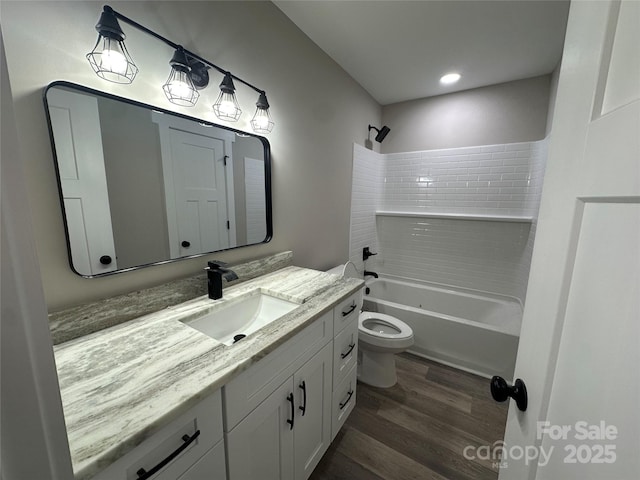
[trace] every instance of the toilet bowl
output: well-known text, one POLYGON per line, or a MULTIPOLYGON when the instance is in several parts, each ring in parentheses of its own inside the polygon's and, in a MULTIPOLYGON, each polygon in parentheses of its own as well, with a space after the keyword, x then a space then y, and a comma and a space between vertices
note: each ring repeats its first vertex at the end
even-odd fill
POLYGON ((362 382, 376 387, 387 388, 396 384, 397 380, 395 361, 395 354, 403 351, 414 344, 413 330, 402 321, 389 315, 375 312, 361 312, 359 317, 358 334, 358 379, 362 382))
MULTIPOLYGON (((414 344, 413 330, 406 324, 397 318, 386 314, 371 312, 360 312, 358 323, 358 359, 357 376, 359 381, 375 387, 387 388, 397 384, 395 361, 395 354, 405 350, 414 344)), ((346 278, 357 278, 362 279, 362 275, 351 261, 331 269, 326 272, 346 278)))

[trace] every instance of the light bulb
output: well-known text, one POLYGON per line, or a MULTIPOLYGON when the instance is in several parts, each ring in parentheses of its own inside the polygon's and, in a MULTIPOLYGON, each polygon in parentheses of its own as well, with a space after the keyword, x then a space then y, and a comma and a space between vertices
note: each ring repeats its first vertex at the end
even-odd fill
POLYGON ((236 108, 235 104, 231 101, 227 100, 223 100, 220 104, 219 106, 219 110, 222 115, 230 116, 234 116, 236 113, 236 108))
POLYGON ((259 110, 259 111, 255 116, 253 120, 254 122, 254 126, 257 128, 261 129, 265 129, 268 127, 269 123, 269 119, 267 115, 265 114, 265 110, 259 110))
POLYGON ((461 75, 457 73, 450 73, 441 77, 440 82, 443 84, 452 84, 457 82, 461 77, 461 75))
POLYGON ((167 84, 167 88, 170 94, 174 97, 183 98, 187 98, 191 96, 192 90, 190 86, 185 82, 181 80, 173 80, 167 84))
POLYGON ((118 51, 112 48, 106 47, 102 52, 100 59, 100 66, 103 70, 107 71, 112 72, 119 75, 125 75, 127 71, 127 61, 124 55, 118 51))

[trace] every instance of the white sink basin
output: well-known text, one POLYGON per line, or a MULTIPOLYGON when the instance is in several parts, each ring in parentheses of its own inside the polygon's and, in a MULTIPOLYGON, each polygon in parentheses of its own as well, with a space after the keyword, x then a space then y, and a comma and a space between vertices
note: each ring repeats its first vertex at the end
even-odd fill
POLYGON ((234 344, 234 337, 238 335, 248 336, 261 328, 286 314, 300 305, 274 297, 261 292, 257 292, 231 301, 228 305, 193 319, 187 320, 184 323, 193 328, 226 345, 234 344))

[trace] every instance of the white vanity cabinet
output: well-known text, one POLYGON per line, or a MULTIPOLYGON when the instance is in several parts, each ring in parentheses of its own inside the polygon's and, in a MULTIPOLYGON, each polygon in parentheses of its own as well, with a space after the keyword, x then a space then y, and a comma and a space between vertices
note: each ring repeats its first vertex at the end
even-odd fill
POLYGON ((358 318, 362 308, 363 298, 362 289, 355 293, 338 304, 334 309, 334 330, 335 334, 333 354, 333 367, 332 410, 331 417, 332 441, 355 406, 356 400, 357 366, 358 340, 358 318))
POLYGON ((233 480, 247 479, 278 480, 306 480, 309 476, 330 444, 331 438, 331 363, 332 345, 327 344, 244 419, 227 435, 229 470, 229 478, 233 480))
POLYGON ((309 476, 330 444, 331 438, 333 327, 333 312, 329 311, 301 332, 224 386, 229 480, 306 480, 309 476))
POLYGON ((223 429, 221 391, 218 390, 156 433, 94 477, 93 480, 136 480, 140 479, 159 480, 211 480, 226 479, 226 468, 223 429))
POLYGON ((360 290, 336 305, 309 326, 227 384, 223 390, 226 421, 225 426, 229 480, 307 480, 355 404, 355 394, 357 351, 357 319, 362 306, 362 294, 360 290))

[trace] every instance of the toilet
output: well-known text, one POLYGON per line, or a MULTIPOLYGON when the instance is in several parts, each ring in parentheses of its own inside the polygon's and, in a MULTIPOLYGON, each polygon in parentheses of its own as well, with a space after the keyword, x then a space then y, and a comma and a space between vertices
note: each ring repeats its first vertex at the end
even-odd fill
POLYGON ((397 318, 386 314, 371 312, 361 312, 359 318, 358 345, 358 380, 372 386, 386 388, 396 385, 397 379, 395 361, 395 354, 403 351, 412 346, 414 342, 413 331, 409 326, 397 318))
MULTIPOLYGON (((358 380, 369 385, 382 388, 387 388, 397 384, 397 379, 395 361, 395 354, 405 350, 414 344, 414 338, 412 329, 398 318, 382 313, 362 311, 359 316, 358 325, 358 380)), ((362 278, 351 261, 336 267, 326 272, 350 278, 362 278)))

